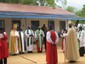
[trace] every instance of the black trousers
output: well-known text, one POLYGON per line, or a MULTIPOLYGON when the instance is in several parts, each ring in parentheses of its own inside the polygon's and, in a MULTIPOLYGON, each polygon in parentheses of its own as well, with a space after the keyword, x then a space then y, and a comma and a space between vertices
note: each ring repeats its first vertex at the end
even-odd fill
POLYGON ((5 59, 0 60, 0 64, 8 64, 7 63, 7 58, 3 58, 5 59), (3 62, 4 60, 4 63, 3 62))
POLYGON ((80 47, 79 52, 80 52, 80 56, 84 56, 84 47, 80 47))

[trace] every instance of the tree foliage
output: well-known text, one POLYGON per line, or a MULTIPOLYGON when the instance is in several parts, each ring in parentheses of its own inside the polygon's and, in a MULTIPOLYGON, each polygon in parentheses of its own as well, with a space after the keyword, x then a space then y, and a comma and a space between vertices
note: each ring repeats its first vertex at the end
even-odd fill
POLYGON ((77 10, 75 7, 69 6, 65 9, 68 11, 72 13, 75 13, 77 10))
POLYGON ((81 11, 81 16, 84 17, 85 17, 85 5, 83 5, 83 7, 81 11))
POLYGON ((55 5, 55 1, 53 0, 0 0, 0 2, 11 3, 21 4, 19 3, 24 4, 30 4, 34 5, 47 6, 54 7, 55 5))
POLYGON ((75 14, 79 16, 80 17, 85 17, 85 6, 84 4, 82 9, 75 12, 75 14))
POLYGON ((28 4, 35 5, 43 6, 56 7, 57 5, 56 1, 57 2, 60 2, 64 5, 62 6, 66 5, 67 1, 68 0, 0 0, 0 2, 12 3, 21 4, 26 4, 30 5, 28 4))

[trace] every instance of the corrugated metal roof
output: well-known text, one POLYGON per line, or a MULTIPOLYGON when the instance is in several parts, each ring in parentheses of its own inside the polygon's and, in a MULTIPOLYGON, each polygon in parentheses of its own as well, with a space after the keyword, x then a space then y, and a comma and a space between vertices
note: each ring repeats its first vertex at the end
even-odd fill
POLYGON ((1 3, 0 4, 0 18, 40 18, 44 19, 42 18, 47 19, 53 19, 66 20, 85 20, 85 18, 80 18, 74 15, 74 14, 64 10, 65 9, 59 8, 53 9, 53 8, 41 6, 37 6, 27 5, 15 4, 1 3))
POLYGON ((36 13, 22 12, 7 12, 4 11, 0 12, 0 18, 36 18, 49 19, 53 19, 66 20, 85 20, 85 18, 79 18, 74 15, 64 14, 42 14, 36 13))
POLYGON ((38 5, 34 6, 32 5, 28 5, 16 4, 4 3, 0 3, 0 11, 6 11, 19 12, 28 12, 37 13, 50 14, 73 14, 61 8, 54 8, 56 9, 45 6, 36 6, 38 5))

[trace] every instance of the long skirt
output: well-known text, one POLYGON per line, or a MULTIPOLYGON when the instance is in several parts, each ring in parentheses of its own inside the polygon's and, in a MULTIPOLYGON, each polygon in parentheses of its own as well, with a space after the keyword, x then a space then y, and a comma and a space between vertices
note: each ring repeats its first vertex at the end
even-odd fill
POLYGON ((6 42, 5 41, 1 41, 3 42, 0 42, 0 60, 8 57, 9 55, 8 50, 8 46, 6 42))
POLYGON ((58 64, 58 60, 57 51, 57 46, 55 45, 50 44, 52 43, 46 42, 46 48, 47 46, 46 51, 46 60, 47 64, 58 64))

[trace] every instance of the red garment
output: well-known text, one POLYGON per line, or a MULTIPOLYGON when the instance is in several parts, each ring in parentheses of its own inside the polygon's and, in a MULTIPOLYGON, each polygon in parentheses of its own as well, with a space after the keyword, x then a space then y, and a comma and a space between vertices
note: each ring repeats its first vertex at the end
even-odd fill
MULTIPOLYGON (((47 41, 46 44, 46 48, 47 46, 46 51, 46 58, 47 64, 58 64, 58 60, 57 51, 57 45, 56 44, 54 45, 51 43, 47 41)), ((53 31, 51 32, 49 33, 51 33, 51 37, 50 37, 53 42, 55 43, 56 37, 57 39, 55 32, 53 31)))
POLYGON ((8 57, 9 56, 8 52, 8 48, 6 40, 8 39, 7 35, 3 34, 4 38, 3 36, 3 41, 1 37, 0 39, 0 59, 3 59, 8 57))
POLYGON ((65 51, 65 43, 66 39, 64 37, 62 40, 62 49, 64 53, 65 51))
POLYGON ((62 38, 62 51, 64 49, 64 45, 63 40, 65 38, 62 38))
POLYGON ((38 41, 36 42, 37 48, 37 52, 40 52, 41 51, 42 53, 43 49, 43 43, 40 51, 40 47, 38 45, 38 41))

